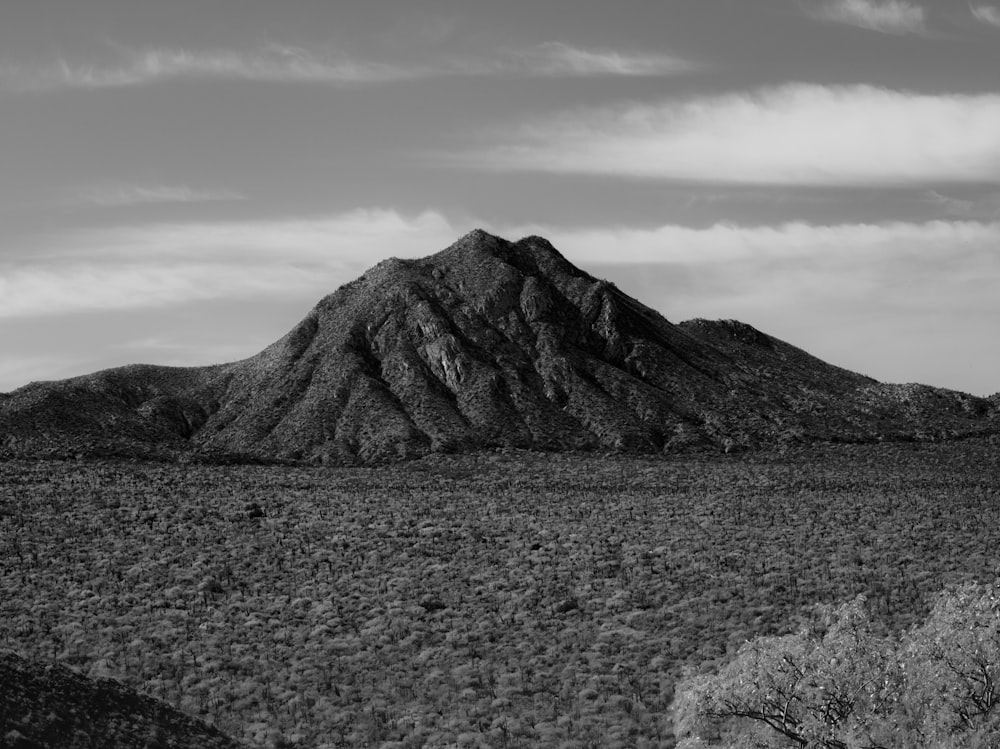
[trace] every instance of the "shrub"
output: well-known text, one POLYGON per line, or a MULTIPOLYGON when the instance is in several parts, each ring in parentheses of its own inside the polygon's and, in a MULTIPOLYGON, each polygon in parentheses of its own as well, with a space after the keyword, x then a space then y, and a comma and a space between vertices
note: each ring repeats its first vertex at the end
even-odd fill
POLYGON ((817 616, 795 635, 755 638, 741 647, 734 659, 713 674, 689 675, 678 685, 675 706, 675 730, 683 747, 722 746, 815 746, 833 749, 892 747, 997 747, 1000 736, 1000 628, 1000 587, 972 583, 941 593, 924 623, 900 635, 880 634, 870 619, 863 596, 836 608, 819 607, 817 616))

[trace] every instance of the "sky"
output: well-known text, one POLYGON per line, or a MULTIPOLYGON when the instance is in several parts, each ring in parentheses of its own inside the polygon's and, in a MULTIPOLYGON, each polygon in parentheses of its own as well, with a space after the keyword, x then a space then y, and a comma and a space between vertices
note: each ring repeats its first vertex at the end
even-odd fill
POLYGON ((478 226, 510 239, 539 233, 582 269, 611 281, 673 321, 736 318, 837 365, 889 382, 918 382, 984 395, 1000 391, 1000 66, 1000 1, 964 0, 336 0, 9 0, 0 19, 0 391, 131 363, 195 365, 241 360, 282 336, 324 296, 387 257, 426 257, 478 226))

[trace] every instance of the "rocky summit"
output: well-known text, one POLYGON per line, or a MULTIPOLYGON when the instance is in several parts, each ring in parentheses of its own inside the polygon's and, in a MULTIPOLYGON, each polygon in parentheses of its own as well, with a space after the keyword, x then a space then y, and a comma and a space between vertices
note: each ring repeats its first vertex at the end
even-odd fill
POLYGON ((257 355, 235 363, 193 369, 134 365, 58 382, 33 383, 0 398, 0 456, 101 456, 298 461, 315 463, 370 462, 411 458, 431 453, 513 447, 536 450, 610 450, 649 453, 770 448, 815 441, 860 442, 949 439, 1000 432, 1000 402, 922 385, 888 385, 829 364, 741 322, 696 320, 674 324, 617 288, 572 265, 545 239, 534 236, 511 242, 477 229, 437 254, 418 260, 388 259, 320 301, 292 331, 257 355))

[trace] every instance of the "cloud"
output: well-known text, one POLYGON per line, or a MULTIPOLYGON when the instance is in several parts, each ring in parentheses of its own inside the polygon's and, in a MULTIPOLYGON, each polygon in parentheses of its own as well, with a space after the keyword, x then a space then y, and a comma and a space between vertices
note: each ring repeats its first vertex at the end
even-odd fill
POLYGON ((813 10, 814 17, 883 33, 900 35, 907 34, 920 34, 925 32, 925 11, 921 6, 902 0, 833 0, 813 10))
MULTIPOLYGON (((889 256, 939 258, 942 263, 949 263, 962 248, 995 248, 1000 240, 1000 222, 962 221, 932 221, 923 223, 903 222, 822 225, 794 222, 775 225, 749 226, 721 223, 705 228, 668 225, 647 229, 623 228, 567 229, 529 225, 513 228, 513 235, 543 233, 574 262, 584 266, 605 263, 646 265, 655 264, 696 266, 707 265, 727 266, 740 262, 770 263, 791 262, 807 259, 816 266, 877 263, 889 256)), ((1000 252, 992 252, 1000 264, 1000 252)))
POLYGON ((469 151, 433 154, 436 163, 507 171, 514 170, 736 184, 807 185, 909 184, 930 181, 1000 181, 1000 95, 928 95, 863 86, 830 86, 790 84, 754 92, 671 100, 655 105, 630 105, 570 112, 479 136, 481 145, 469 151))
POLYGON ((227 190, 213 190, 195 189, 183 186, 100 185, 74 189, 67 192, 66 202, 72 205, 91 205, 99 207, 125 207, 138 205, 176 203, 193 203, 223 201, 234 201, 246 199, 242 194, 227 190))
POLYGON ((586 50, 559 42, 549 42, 531 48, 501 51, 491 55, 444 60, 433 63, 389 63, 358 59, 344 54, 320 53, 297 47, 273 44, 253 52, 156 49, 138 52, 119 50, 123 59, 112 65, 82 64, 62 59, 43 67, 0 66, 0 87, 19 92, 67 89, 98 89, 131 87, 173 79, 223 79, 265 82, 311 83, 347 87, 448 76, 521 76, 536 77, 645 76, 669 75, 693 70, 694 64, 674 57, 656 54, 630 54, 606 50, 586 50))
POLYGON ((387 210, 362 210, 324 218, 263 221, 158 224, 79 231, 40 238, 0 265, 0 319, 48 316, 94 311, 162 307, 198 301, 229 299, 318 297, 361 274, 367 267, 389 256, 421 257, 450 245, 460 233, 441 216, 430 212, 411 217, 387 210))
POLYGON ((321 55, 300 48, 278 45, 269 45, 265 48, 249 53, 224 50, 212 51, 199 51, 160 49, 124 53, 124 60, 115 65, 89 65, 60 60, 49 66, 30 68, 15 65, 0 69, 0 81, 8 89, 18 91, 42 91, 60 89, 98 89, 136 86, 169 79, 186 78, 214 78, 271 82, 317 83, 340 86, 351 86, 413 79, 428 75, 429 71, 420 67, 403 66, 359 60, 342 55, 321 55))
POLYGON ((931 190, 926 193, 927 201, 946 215, 966 219, 989 220, 1000 220, 1000 192, 994 192, 980 195, 973 199, 957 198, 931 190))
POLYGON ((548 42, 529 49, 510 52, 512 63, 501 62, 497 69, 502 71, 519 72, 539 76, 578 76, 582 77, 599 76, 654 76, 671 75, 690 71, 696 67, 692 62, 670 56, 654 54, 628 54, 607 50, 585 50, 559 42, 548 42))
POLYGON ((175 223, 127 226, 77 235, 89 256, 175 259, 182 258, 213 259, 232 259, 240 262, 279 259, 289 263, 337 264, 342 257, 375 262, 390 256, 419 257, 433 250, 434 242, 444 240, 442 248, 456 239, 458 230, 441 214, 430 211, 411 216, 384 209, 361 209, 325 217, 313 218, 175 223))
POLYGON ((970 7, 972 14, 978 21, 995 26, 1000 27, 1000 9, 991 5, 976 5, 970 7))
POLYGON ((87 263, 79 263, 56 269, 19 269, 5 273, 0 279, 0 290, 4 297, 0 305, 0 317, 64 314, 70 312, 101 310, 120 310, 143 307, 163 306, 180 302, 259 294, 266 295, 287 287, 301 286, 301 280, 291 268, 269 268, 267 277, 258 276, 259 268, 207 263, 130 265, 110 267, 87 263))

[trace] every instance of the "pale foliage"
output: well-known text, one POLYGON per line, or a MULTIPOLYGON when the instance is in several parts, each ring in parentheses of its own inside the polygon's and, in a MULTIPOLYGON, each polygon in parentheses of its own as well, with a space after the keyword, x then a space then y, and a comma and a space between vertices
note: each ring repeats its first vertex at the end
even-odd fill
POLYGON ((682 747, 761 747, 812 746, 830 749, 872 749, 884 747, 943 747, 966 748, 996 746, 1000 738, 1000 710, 995 710, 1000 676, 1000 603, 997 586, 970 584, 941 593, 925 622, 902 635, 880 634, 870 621, 863 596, 837 608, 824 608, 798 634, 749 640, 719 672, 689 676, 678 686, 675 704, 675 729, 682 747))

